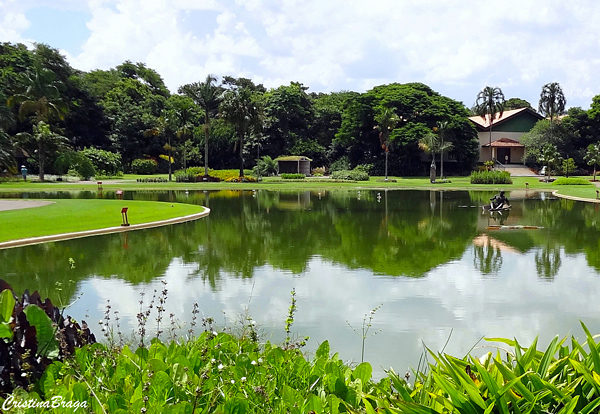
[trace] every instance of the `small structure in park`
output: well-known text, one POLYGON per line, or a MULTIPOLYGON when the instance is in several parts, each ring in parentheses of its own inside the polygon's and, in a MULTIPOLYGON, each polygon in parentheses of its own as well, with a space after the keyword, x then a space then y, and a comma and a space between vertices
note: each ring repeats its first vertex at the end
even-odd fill
POLYGON ((286 173, 296 173, 303 174, 309 176, 311 171, 310 166, 311 159, 307 157, 303 156, 281 156, 275 159, 278 163, 278 170, 279 174, 286 173))
POLYGON ((490 120, 488 115, 485 119, 479 116, 473 116, 469 118, 476 128, 478 132, 478 137, 480 145, 480 151, 479 162, 489 161, 491 152, 491 159, 495 159, 504 164, 519 163, 523 162, 524 154, 524 145, 520 143, 520 137, 532 129, 536 122, 544 118, 531 108, 521 108, 512 110, 505 110, 500 117, 498 113, 494 114, 494 118, 492 126, 491 143, 490 140, 490 120))

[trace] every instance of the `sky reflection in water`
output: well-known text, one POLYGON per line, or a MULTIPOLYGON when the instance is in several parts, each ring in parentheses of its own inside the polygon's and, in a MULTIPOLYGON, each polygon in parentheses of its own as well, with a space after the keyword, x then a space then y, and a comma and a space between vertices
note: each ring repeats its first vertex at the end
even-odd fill
MULTIPOLYGON (((345 360, 360 361, 360 329, 364 315, 377 305, 383 304, 374 317, 373 335, 367 338, 365 356, 379 373, 392 365, 399 373, 417 365, 424 345, 439 351, 451 335, 446 351, 462 356, 482 337, 517 337, 522 344, 529 344, 537 334, 544 343, 556 334, 580 336, 579 319, 585 322, 594 333, 600 331, 600 315, 596 299, 600 296, 599 253, 600 215, 595 206, 515 192, 510 196, 514 206, 509 215, 491 217, 476 207, 491 197, 489 193, 402 191, 360 191, 283 193, 262 191, 256 193, 227 191, 212 193, 195 192, 145 193, 128 194, 137 198, 208 203, 212 210, 210 218, 177 226, 0 251, 0 271, 16 289, 36 289, 66 303, 82 295, 66 312, 79 319, 86 318, 97 332, 107 299, 120 314, 123 331, 130 332, 135 329, 141 291, 147 303, 154 289, 160 292, 162 279, 168 283, 167 315, 172 311, 186 332, 194 302, 198 302, 203 315, 214 317, 220 327, 239 329, 239 316, 247 311, 256 320, 265 340, 282 341, 290 291, 296 288, 298 310, 293 330, 299 337, 310 336, 308 351, 314 350, 326 338, 345 360), (541 230, 491 231, 488 224, 543 225, 541 230), (75 258, 76 268, 71 270, 67 266, 69 256, 75 258), (53 282, 61 280, 60 291, 53 282)), ((474 353, 482 354, 490 348, 480 342, 474 353)))

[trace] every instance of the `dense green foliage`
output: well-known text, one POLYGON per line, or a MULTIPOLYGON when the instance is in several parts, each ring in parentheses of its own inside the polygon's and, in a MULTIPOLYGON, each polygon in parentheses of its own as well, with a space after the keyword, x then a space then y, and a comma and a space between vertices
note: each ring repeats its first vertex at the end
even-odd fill
POLYGON ((123 172, 120 154, 115 153, 96 148, 85 148, 79 153, 81 154, 89 159, 92 163, 96 172, 101 175, 117 175, 123 172))
POLYGON ((131 164, 131 171, 136 174, 142 174, 146 175, 153 174, 157 171, 158 162, 152 159, 134 159, 131 164))
POLYGON ((470 180, 471 184, 511 184, 512 182, 509 172, 505 171, 497 170, 490 171, 475 171, 471 173, 470 180))
POLYGON ((84 321, 81 326, 68 316, 64 317, 60 309, 54 306, 49 298, 42 300, 37 291, 31 294, 26 290, 20 298, 16 297, 10 286, 4 280, 0 280, 0 396, 4 396, 18 387, 27 388, 36 382, 42 375, 44 371, 53 361, 62 360, 74 354, 76 348, 96 341, 84 321))
POLYGON ((352 170, 341 170, 335 171, 331 173, 331 178, 337 180, 365 181, 369 181, 369 175, 363 170, 359 168, 356 168, 352 170))
POLYGON ((137 335, 140 343, 136 346, 122 344, 122 332, 107 322, 102 325, 107 344, 97 344, 88 330, 69 320, 62 330, 54 331, 49 314, 63 320, 58 311, 47 300, 43 306, 36 292, 25 308, 16 301, 10 290, 6 288, 0 295, 0 318, 3 338, 16 337, 35 326, 35 343, 52 345, 30 349, 30 355, 40 354, 41 359, 32 359, 29 367, 37 367, 36 375, 11 376, 3 369, 4 378, 17 378, 18 382, 5 382, 0 399, 5 409, 20 401, 41 402, 56 398, 94 412, 202 412, 247 413, 283 412, 298 413, 455 413, 499 413, 548 412, 592 414, 600 407, 600 345, 582 322, 586 342, 554 338, 544 350, 537 350, 537 339, 528 347, 523 347, 515 340, 492 338, 487 340, 509 346, 506 352, 488 353, 480 358, 468 354, 462 358, 427 350, 435 361, 420 369, 402 377, 390 369, 384 378, 375 381, 371 365, 367 361, 354 365, 344 363, 325 341, 319 345, 313 358, 307 359, 300 350, 306 340, 294 341, 289 337, 295 310, 294 293, 285 326, 287 337, 282 346, 260 343, 255 322, 249 317, 244 318, 237 334, 216 331, 211 318, 202 318, 204 333, 194 336, 198 310, 195 304, 188 338, 161 340, 159 333, 150 343, 144 342, 147 314, 140 312, 137 335), (25 314, 14 327, 5 324, 19 312, 25 314), (64 346, 59 349, 57 338, 63 338, 64 346))

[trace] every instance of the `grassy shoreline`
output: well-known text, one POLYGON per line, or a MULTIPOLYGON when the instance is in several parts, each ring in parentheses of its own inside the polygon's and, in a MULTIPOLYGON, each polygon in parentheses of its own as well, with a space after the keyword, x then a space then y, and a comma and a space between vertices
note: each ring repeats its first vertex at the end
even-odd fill
MULTIPOLYGON (((229 183, 225 182, 203 183, 179 183, 175 182, 157 183, 142 183, 134 181, 142 176, 126 175, 121 180, 104 180, 103 189, 108 191, 121 190, 253 190, 261 189, 270 190, 317 190, 321 189, 332 190, 386 189, 393 190, 414 189, 459 191, 463 190, 472 191, 524 190, 557 191, 561 195, 584 198, 593 201, 598 197, 596 191, 599 187, 590 182, 590 185, 556 185, 552 183, 540 182, 538 177, 512 177, 513 184, 471 184, 468 177, 449 177, 450 182, 444 183, 430 183, 428 178, 420 177, 390 177, 389 181, 385 182, 382 177, 371 177, 369 181, 360 182, 338 181, 321 178, 309 178, 302 180, 286 180, 276 177, 268 177, 257 183, 229 183)), ((34 182, 13 181, 9 182, 0 182, 0 193, 13 192, 17 193, 31 191, 98 191, 98 186, 96 182, 34 182)), ((166 178, 165 174, 150 177, 166 178)), ((589 180, 592 177, 581 177, 589 180)))
POLYGON ((3 224, 0 228, 0 242, 4 242, 36 237, 108 228, 118 226, 122 223, 121 208, 128 207, 128 217, 130 225, 143 224, 186 216, 203 212, 205 208, 201 206, 181 203, 170 203, 149 201, 80 199, 49 199, 53 203, 46 206, 13 210, 0 211, 0 220, 3 224))

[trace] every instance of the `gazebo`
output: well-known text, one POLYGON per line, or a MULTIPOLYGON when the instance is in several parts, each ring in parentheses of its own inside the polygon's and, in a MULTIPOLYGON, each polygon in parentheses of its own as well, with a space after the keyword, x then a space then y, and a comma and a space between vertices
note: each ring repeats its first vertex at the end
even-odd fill
POLYGON ((281 156, 275 159, 278 163, 278 168, 279 174, 284 173, 299 173, 304 175, 309 176, 311 171, 310 166, 311 159, 307 157, 303 156, 281 156))

